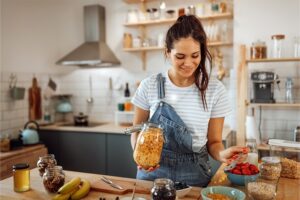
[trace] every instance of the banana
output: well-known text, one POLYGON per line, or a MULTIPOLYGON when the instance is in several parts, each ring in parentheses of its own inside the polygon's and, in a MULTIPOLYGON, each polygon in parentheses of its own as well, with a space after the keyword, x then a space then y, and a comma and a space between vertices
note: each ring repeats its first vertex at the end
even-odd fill
POLYGON ((81 181, 81 178, 77 177, 74 178, 70 181, 63 185, 58 191, 59 194, 65 194, 69 193, 75 189, 77 187, 78 187, 81 181))
POLYGON ((79 189, 71 195, 71 199, 74 200, 78 200, 84 197, 88 194, 90 190, 90 186, 91 186, 89 181, 85 179, 82 179, 81 183, 80 187, 81 185, 80 189, 79 189))
POLYGON ((52 200, 68 200, 71 196, 72 194, 76 192, 79 188, 79 186, 78 186, 71 191, 65 194, 58 194, 53 197, 52 200))

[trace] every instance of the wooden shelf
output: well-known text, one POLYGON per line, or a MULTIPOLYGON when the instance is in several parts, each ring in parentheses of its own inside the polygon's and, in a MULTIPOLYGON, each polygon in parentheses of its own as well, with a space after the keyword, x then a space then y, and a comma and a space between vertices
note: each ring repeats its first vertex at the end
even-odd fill
POLYGON ((155 1, 159 1, 157 0, 122 0, 126 3, 131 4, 141 3, 145 3, 155 1))
MULTIPOLYGON (((273 147, 275 151, 279 151, 292 152, 296 152, 300 153, 300 149, 296 149, 287 147, 273 147)), ((258 150, 262 150, 269 151, 270 149, 270 145, 266 144, 261 144, 257 146, 258 150)))
MULTIPOLYGON (((132 48, 123 48, 123 51, 132 52, 145 51, 162 50, 164 49, 164 47, 152 46, 153 47, 148 47, 132 48)), ((230 46, 234 45, 230 42, 211 42, 213 43, 208 43, 209 48, 210 47, 225 46, 230 46)))
POLYGON ((300 58, 267 58, 265 59, 248 59, 247 58, 246 63, 257 63, 272 62, 295 62, 300 61, 300 58))
MULTIPOLYGON (((129 27, 140 26, 152 25, 159 24, 169 23, 173 23, 175 22, 177 18, 172 18, 170 19, 162 19, 154 20, 144 21, 133 23, 126 23, 123 25, 129 27)), ((198 17, 201 20, 209 20, 218 19, 233 18, 233 14, 228 12, 229 13, 221 13, 210 15, 198 17)))
POLYGON ((296 108, 300 108, 300 103, 285 103, 281 102, 275 103, 251 103, 247 102, 246 104, 250 106, 251 107, 260 107, 258 106, 265 107, 284 107, 288 108, 289 107, 296 108))

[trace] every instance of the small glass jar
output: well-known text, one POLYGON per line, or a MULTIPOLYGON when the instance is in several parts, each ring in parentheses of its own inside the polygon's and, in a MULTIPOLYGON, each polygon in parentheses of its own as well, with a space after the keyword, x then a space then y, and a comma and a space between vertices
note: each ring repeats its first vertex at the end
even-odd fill
POLYGON ((285 38, 285 35, 272 35, 271 37, 273 41, 272 56, 274 58, 281 58, 283 53, 282 50, 283 46, 283 42, 285 38))
POLYGON ((152 199, 155 200, 175 200, 176 198, 176 192, 173 181, 169 179, 163 178, 158 178, 160 179, 156 179, 155 178, 153 187, 151 190, 152 199))
POLYGON ((56 166, 52 167, 49 167, 45 169, 45 172, 43 176, 43 184, 46 190, 51 193, 56 193, 59 189, 60 187, 64 185, 65 179, 65 175, 63 171, 62 166, 56 166))
POLYGON ((47 154, 47 155, 40 157, 39 158, 39 159, 37 163, 37 168, 38 166, 40 176, 42 177, 44 173, 46 168, 48 167, 52 167, 56 165, 57 165, 57 160, 56 162, 54 154, 47 154))
POLYGON ((134 155, 133 156, 136 163, 144 169, 149 169, 150 167, 154 167, 158 165, 159 164, 162 150, 164 141, 163 132, 163 130, 161 126, 153 123, 147 123, 143 124, 141 132, 139 134, 134 151, 134 155))
POLYGON ((246 176, 245 179, 245 183, 247 194, 250 198, 248 199, 259 200, 275 200, 277 191, 277 185, 278 181, 265 180, 265 179, 260 178, 260 177, 255 180, 255 178, 251 176, 246 176))
POLYGON ((246 145, 249 149, 249 152, 247 156, 247 161, 251 164, 256 165, 254 166, 258 166, 258 152, 257 148, 256 139, 247 139, 246 144, 246 145))
POLYGON ((266 42, 263 42, 259 40, 253 43, 252 44, 251 48, 250 49, 250 58, 253 59, 262 59, 267 57, 267 47, 265 43, 266 42))
POLYGON ((261 178, 268 180, 277 180, 279 179, 282 167, 281 168, 280 158, 278 157, 263 157, 262 160, 262 162, 260 166, 260 172, 261 178))
POLYGON ((30 175, 29 164, 25 163, 21 163, 19 164, 13 165, 13 173, 14 187, 14 191, 17 192, 24 192, 29 190, 30 188, 30 175))

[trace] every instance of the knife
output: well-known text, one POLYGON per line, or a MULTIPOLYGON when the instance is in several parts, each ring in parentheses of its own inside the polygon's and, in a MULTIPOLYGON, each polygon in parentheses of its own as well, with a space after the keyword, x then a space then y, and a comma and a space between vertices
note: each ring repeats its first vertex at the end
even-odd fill
POLYGON ((114 183, 109 179, 103 176, 101 178, 102 181, 117 189, 121 190, 125 189, 119 185, 118 185, 114 183))

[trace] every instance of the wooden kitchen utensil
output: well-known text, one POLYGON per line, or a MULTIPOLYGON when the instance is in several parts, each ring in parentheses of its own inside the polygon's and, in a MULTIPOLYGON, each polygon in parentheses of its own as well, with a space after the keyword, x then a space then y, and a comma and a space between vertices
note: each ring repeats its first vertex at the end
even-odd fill
POLYGON ((36 77, 33 77, 32 82, 32 86, 33 87, 29 88, 29 120, 37 120, 42 118, 41 100, 41 90, 39 86, 38 88, 38 85, 36 77))
POLYGON ((96 176, 96 177, 91 180, 90 179, 91 185, 91 189, 98 191, 99 191, 112 194, 116 194, 121 195, 134 192, 133 191, 135 182, 136 182, 135 191, 135 193, 144 194, 150 194, 150 191, 153 185, 153 183, 149 181, 135 180, 133 180, 122 178, 122 180, 117 178, 118 177, 110 177, 109 179, 114 183, 121 186, 121 187, 125 189, 121 190, 117 189, 104 182, 100 179, 100 177, 96 176))

